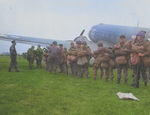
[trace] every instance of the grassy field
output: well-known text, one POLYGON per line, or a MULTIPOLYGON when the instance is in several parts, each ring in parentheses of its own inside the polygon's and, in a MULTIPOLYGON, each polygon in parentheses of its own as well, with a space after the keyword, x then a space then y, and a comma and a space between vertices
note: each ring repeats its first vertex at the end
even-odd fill
POLYGON ((51 74, 47 71, 46 71, 44 65, 42 69, 36 69, 36 65, 34 64, 33 70, 28 69, 28 64, 26 60, 22 58, 18 59, 18 65, 21 72, 17 73, 13 68, 13 72, 8 72, 8 68, 10 63, 10 57, 0 57, 0 115, 150 115, 150 85, 144 88, 144 83, 140 79, 140 87, 139 89, 129 86, 132 82, 132 70, 129 71, 129 80, 128 84, 124 84, 124 78, 121 79, 121 84, 116 83, 117 79, 116 70, 114 72, 115 77, 114 81, 105 82, 105 78, 101 79, 93 80, 93 69, 94 68, 90 67, 90 78, 81 78, 69 75, 59 73, 57 74, 51 74), (133 93, 140 101, 126 100, 120 100, 117 95, 117 92, 129 93, 133 93))

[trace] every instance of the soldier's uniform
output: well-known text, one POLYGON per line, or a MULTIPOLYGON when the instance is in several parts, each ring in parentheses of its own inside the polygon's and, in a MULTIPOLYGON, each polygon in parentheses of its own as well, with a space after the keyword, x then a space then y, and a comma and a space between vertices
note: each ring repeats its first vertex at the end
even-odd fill
POLYGON ((50 56, 50 73, 53 71, 55 71, 55 74, 58 66, 58 58, 59 54, 60 54, 58 46, 57 48, 57 43, 55 40, 53 43, 53 47, 52 45, 49 50, 50 56))
MULTIPOLYGON (((48 55, 46 55, 46 70, 49 70, 49 66, 48 59, 48 55)), ((46 49, 45 47, 43 52, 48 53, 48 48, 50 47, 46 47, 46 49)))
POLYGON ((29 63, 29 68, 32 69, 33 64, 34 60, 34 56, 33 49, 34 51, 34 46, 32 46, 32 47, 28 49, 27 54, 27 59, 29 63))
MULTIPOLYGON (((71 69, 72 75, 75 75, 75 77, 78 73, 78 68, 77 61, 70 61, 71 69)), ((76 51, 77 48, 74 46, 75 47, 70 47, 69 51, 76 51)), ((72 44, 72 43, 71 42, 71 44, 72 44)), ((74 44, 74 43, 73 42, 73 44, 74 44)))
MULTIPOLYGON (((94 79, 96 79, 98 69, 100 69, 101 73, 100 78, 102 78, 104 74, 104 69, 99 65, 101 64, 99 59, 102 55, 99 53, 97 54, 93 54, 95 59, 94 64, 94 69, 93 67, 94 75, 94 79)), ((97 43, 98 47, 103 47, 103 43, 99 42, 98 41, 98 45, 97 43)))
POLYGON ((109 69, 109 76, 113 82, 114 75, 113 74, 114 67, 110 66, 109 69))
MULTIPOLYGON (((137 87, 138 89, 139 87, 140 73, 142 75, 143 81, 145 84, 145 86, 147 86, 148 78, 146 72, 146 67, 145 67, 143 62, 142 61, 140 57, 140 60, 138 64, 133 66, 133 86, 137 87)), ((144 40, 145 36, 145 32, 141 31, 135 36, 139 36, 143 37, 143 39, 139 41, 139 40, 136 39, 134 45, 138 46, 142 46, 145 44, 143 43, 147 41, 144 40)), ((147 50, 145 53, 148 52, 147 50)))
MULTIPOLYGON (((83 77, 82 69, 82 65, 78 65, 77 63, 78 67, 78 75, 81 77, 83 77)), ((77 47, 76 50, 78 52, 82 50, 82 47, 80 46, 81 47, 77 47)), ((79 45, 77 44, 81 45, 81 41, 77 41, 76 44, 79 45)), ((78 62, 80 58, 78 56, 77 60, 78 62)))
MULTIPOLYGON (((89 46, 87 46, 84 48, 83 49, 86 53, 86 57, 88 62, 84 65, 84 68, 85 74, 88 78, 89 72, 88 67, 89 67, 91 56, 91 50, 89 46)), ((84 44, 84 43, 83 42, 83 44, 84 44)))
MULTIPOLYGON (((88 71, 89 64, 91 57, 91 50, 89 46, 85 46, 87 47, 77 49, 78 51, 83 50, 86 54, 87 63, 86 63, 82 65, 78 65, 78 66, 80 77, 84 77, 83 76, 84 73, 88 79, 89 75, 88 77, 89 73, 89 69, 88 71)), ((86 41, 84 41, 81 43, 87 45, 86 41)))
POLYGON ((60 49, 59 47, 59 52, 60 52, 58 60, 59 60, 59 63, 60 73, 66 73, 66 67, 65 60, 66 62, 65 55, 65 50, 63 49, 63 45, 61 44, 58 45, 62 47, 60 49))
MULTIPOLYGON (((109 64, 109 68, 105 69, 105 78, 107 83, 108 81, 109 76, 113 82, 114 75, 113 74, 114 67, 110 65, 109 64)), ((115 62, 114 55, 111 49, 109 52, 110 53, 106 52, 104 53, 108 53, 110 58, 111 60, 115 62)))
POLYGON ((37 52, 36 56, 38 56, 38 59, 36 59, 37 68, 40 68, 41 70, 42 64, 42 59, 43 51, 40 47, 40 45, 38 45, 37 52))
MULTIPOLYGON (((112 82, 114 77, 113 75, 113 69, 115 68, 113 66, 109 64, 109 62, 104 62, 103 61, 100 63, 109 64, 109 66, 107 68, 105 68, 105 80, 106 80, 106 82, 108 82, 109 76, 111 78, 112 82)), ((106 56, 107 55, 107 57, 113 61, 114 56, 111 50, 106 48, 100 47, 99 49, 101 49, 100 53, 99 53, 99 57, 101 59, 101 58, 104 58, 103 56, 106 56)), ((116 63, 114 62, 114 63, 116 63)), ((101 78, 103 77, 103 76, 101 78)), ((101 66, 101 65, 100 65, 101 66)), ((101 67, 102 68, 102 67, 101 67)))
POLYGON ((102 63, 98 62, 101 61, 97 59, 99 58, 100 56, 101 58, 100 53, 95 60, 93 71, 94 71, 94 79, 96 79, 98 69, 100 69, 101 72, 100 79, 102 78, 104 74, 104 69, 99 65, 102 63), (99 61, 97 61, 97 60, 98 60, 99 61))
POLYGON ((150 79, 150 68, 148 66, 147 69, 147 74, 148 72, 147 76, 148 74, 148 79, 150 79))
MULTIPOLYGON (((122 75, 121 76, 122 72, 123 69, 123 71, 125 83, 129 82, 128 81, 128 69, 129 67, 128 62, 128 58, 127 57, 129 57, 129 55, 124 57, 126 57, 127 60, 127 62, 128 63, 124 64, 119 65, 118 63, 117 68, 117 72, 118 78, 117 82, 119 85, 121 77, 122 75)), ((113 50, 117 49, 117 46, 120 45, 120 48, 126 48, 124 47, 126 42, 121 42, 117 44, 113 47, 113 50)), ((120 38, 124 38, 125 40, 125 36, 123 35, 121 35, 120 38)))
POLYGON ((21 72, 18 70, 18 66, 16 58, 17 57, 17 53, 15 48, 16 42, 14 41, 12 41, 12 46, 10 48, 10 55, 11 61, 10 66, 8 72, 11 72, 11 68, 14 67, 16 71, 17 72, 21 72))
POLYGON ((50 51, 49 50, 51 46, 52 48, 52 43, 50 47, 48 47, 48 51, 49 55, 47 58, 47 61, 48 71, 50 71, 50 51))
POLYGON ((66 70, 65 69, 66 73, 67 74, 68 74, 68 70, 67 57, 67 48, 65 46, 64 51, 64 56, 65 58, 64 63, 66 70))

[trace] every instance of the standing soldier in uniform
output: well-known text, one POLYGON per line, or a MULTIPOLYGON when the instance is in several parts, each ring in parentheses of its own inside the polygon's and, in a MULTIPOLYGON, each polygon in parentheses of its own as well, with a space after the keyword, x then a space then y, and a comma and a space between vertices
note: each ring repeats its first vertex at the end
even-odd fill
POLYGON ((84 70, 82 71, 84 71, 87 78, 89 77, 88 74, 89 76, 89 72, 88 68, 90 63, 91 55, 91 50, 89 46, 87 46, 87 42, 86 41, 82 41, 82 48, 86 54, 87 62, 84 66, 82 66, 84 70))
MULTIPOLYGON (((70 61, 71 69, 72 74, 71 72, 71 74, 77 76, 78 72, 78 68, 77 61, 70 61)), ((71 44, 71 46, 69 50, 70 51, 76 51, 77 48, 75 46, 73 42, 71 42, 70 46, 71 44)))
POLYGON ((68 74, 68 70, 67 59, 67 48, 65 46, 64 50, 64 54, 65 60, 64 61, 66 70, 66 74, 68 74))
MULTIPOLYGON (((136 86, 134 87, 139 88, 139 86, 140 74, 141 74, 143 79, 144 85, 144 86, 148 86, 147 85, 148 80, 146 72, 146 67, 144 65, 142 59, 141 61, 141 57, 140 58, 140 60, 138 64, 133 66, 133 82, 132 86, 136 86)), ((145 32, 144 31, 140 31, 136 36, 136 38, 134 44, 134 45, 139 46, 144 46, 144 42, 147 42, 144 40, 145 36, 145 32)), ((146 53, 149 51, 145 51, 145 53, 140 56, 142 56, 146 56, 146 53)))
POLYGON ((45 59, 46 63, 46 70, 49 70, 48 59, 49 55, 44 55, 44 53, 48 53, 49 47, 48 45, 47 47, 43 49, 43 53, 44 51, 43 56, 45 56, 46 60, 45 59))
POLYGON ((58 60, 59 58, 59 64, 60 72, 58 73, 66 73, 66 69, 65 60, 65 54, 64 56, 65 50, 63 48, 63 44, 59 44, 59 50, 60 54, 58 60))
POLYGON ((38 59, 36 59, 37 68, 39 68, 39 66, 41 70, 42 64, 42 59, 43 51, 40 46, 39 44, 38 47, 36 51, 36 57, 37 55, 38 59))
POLYGON ((46 70, 50 71, 50 54, 49 50, 51 46, 52 48, 53 44, 52 44, 48 47, 47 47, 49 55, 47 59, 47 65, 48 69, 46 70))
POLYGON ((114 78, 113 71, 114 70, 116 63, 115 65, 115 57, 113 53, 113 51, 111 47, 107 48, 110 50, 110 53, 109 53, 111 61, 113 61, 114 62, 114 66, 110 65, 109 70, 109 76, 111 79, 112 82, 114 78))
MULTIPOLYGON (((129 82, 128 81, 128 66, 129 68, 128 64, 128 60, 126 64, 118 65, 117 66, 117 70, 118 78, 117 83, 120 84, 120 82, 122 71, 123 69, 125 83, 129 82)), ((113 47, 113 50, 119 49, 124 47, 124 46, 126 42, 124 41, 126 40, 125 37, 126 39, 125 35, 122 35, 120 36, 121 42, 117 44, 113 47)))
MULTIPOLYGON (((95 66, 98 67, 102 68, 102 70, 105 69, 105 80, 107 83, 110 76, 111 78, 112 82, 114 77, 113 74, 113 67, 115 64, 116 63, 112 61, 114 60, 112 60, 114 56, 112 50, 111 50, 107 48, 105 48, 101 46, 101 47, 98 48, 99 53, 97 59, 96 58, 97 64, 97 66, 95 61, 95 66), (110 62, 111 60, 111 64, 110 62)), ((102 76, 99 78, 102 79, 103 75, 102 73, 102 76)), ((97 67, 96 70, 98 69, 97 67)), ((95 74, 97 74, 96 72, 95 74)), ((95 77, 94 79, 96 79, 95 77)))
POLYGON ((58 58, 59 54, 60 54, 58 46, 57 48, 57 43, 55 40, 53 43, 53 47, 52 45, 49 50, 50 56, 50 74, 53 70, 56 74, 56 72, 58 64, 58 58))
MULTIPOLYGON (((104 74, 104 69, 100 66, 100 62, 99 57, 100 59, 101 55, 100 53, 97 54, 92 54, 95 55, 95 59, 94 63, 95 61, 94 66, 94 70, 93 68, 94 74, 94 78, 96 81, 97 72, 100 67, 101 74, 100 77, 101 80, 104 74)), ((97 46, 99 47, 97 48, 102 47, 103 47, 103 43, 99 42, 98 42, 97 46)))
POLYGON ((83 41, 82 44, 82 48, 81 45, 81 41, 77 41, 76 43, 77 45, 77 49, 78 53, 81 52, 85 53, 85 56, 79 57, 78 56, 77 61, 79 72, 78 70, 80 77, 83 77, 84 72, 85 73, 87 78, 90 76, 88 76, 89 72, 88 70, 89 64, 89 63, 91 56, 91 50, 87 45, 86 41, 83 41))
MULTIPOLYGON (((77 64, 78 66, 78 75, 81 77, 83 77, 82 66, 82 65, 77 64)), ((75 50, 79 51, 77 52, 82 51, 81 42, 82 41, 76 41, 77 49, 75 50)), ((78 63, 81 59, 82 62, 81 58, 78 57, 77 60, 78 63)))
POLYGON ((34 51, 34 46, 30 46, 32 47, 28 49, 27 54, 27 59, 29 63, 29 68, 32 69, 33 64, 34 60, 34 56, 33 49, 34 51))
POLYGON ((15 41, 16 40, 12 41, 12 46, 10 48, 10 55, 11 61, 10 66, 8 72, 11 72, 11 67, 12 69, 13 65, 16 71, 17 72, 21 72, 18 70, 17 59, 16 61, 17 53, 15 48, 16 42, 15 41))

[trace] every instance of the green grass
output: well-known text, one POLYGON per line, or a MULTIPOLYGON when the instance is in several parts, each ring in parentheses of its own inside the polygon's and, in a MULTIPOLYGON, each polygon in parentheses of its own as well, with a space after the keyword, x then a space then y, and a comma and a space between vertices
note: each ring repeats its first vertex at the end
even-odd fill
POLYGON ((132 83, 132 70, 129 71, 129 83, 124 85, 124 78, 121 79, 121 84, 116 84, 117 78, 116 70, 113 71, 115 76, 114 81, 105 82, 104 77, 102 80, 98 79, 93 81, 93 69, 94 68, 90 67, 90 78, 81 78, 69 75, 59 73, 57 74, 51 74, 45 70, 45 66, 41 69, 36 69, 36 65, 34 64, 33 70, 28 69, 28 64, 26 60, 22 58, 18 59, 18 65, 21 72, 17 73, 13 68, 13 72, 8 72, 8 68, 10 63, 10 57, 0 57, 0 115, 150 115, 150 86, 144 87, 144 83, 140 79, 140 88, 138 89, 130 86, 132 83), (116 92, 130 93, 130 92, 138 98, 141 102, 130 100, 120 100, 117 95, 116 92))

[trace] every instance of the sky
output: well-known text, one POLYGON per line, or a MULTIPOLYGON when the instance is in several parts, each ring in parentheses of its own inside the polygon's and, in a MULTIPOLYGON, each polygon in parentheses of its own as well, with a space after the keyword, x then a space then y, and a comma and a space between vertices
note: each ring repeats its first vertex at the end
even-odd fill
MULTIPOLYGON (((139 20, 139 27, 150 27, 150 0, 0 0, 0 34, 9 34, 25 36, 43 38, 51 39, 68 40, 72 40, 80 34, 83 29, 85 29, 84 35, 88 37, 88 33, 92 26, 102 23, 107 24, 119 25, 132 26, 137 26, 139 20)), ((0 53, 4 52, 8 52, 12 43, 4 41, 0 41, 0 53)), ((31 46, 18 43, 16 46, 17 52, 20 53, 24 52, 31 46)))

